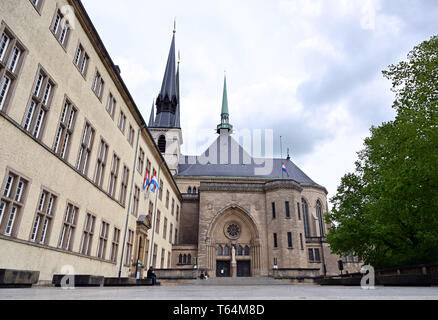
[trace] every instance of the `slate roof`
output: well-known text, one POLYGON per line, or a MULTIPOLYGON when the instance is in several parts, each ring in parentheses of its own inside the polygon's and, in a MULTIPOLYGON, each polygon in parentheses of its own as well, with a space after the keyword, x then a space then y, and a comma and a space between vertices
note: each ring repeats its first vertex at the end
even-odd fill
POLYGON ((273 179, 291 179, 301 184, 322 187, 305 174, 299 167, 290 160, 282 159, 274 159, 252 158, 235 139, 229 135, 221 134, 215 141, 201 156, 182 156, 180 160, 178 176, 182 177, 186 176, 203 177, 225 177, 273 179), (282 175, 282 165, 283 161, 288 171, 289 177, 286 174, 282 175))

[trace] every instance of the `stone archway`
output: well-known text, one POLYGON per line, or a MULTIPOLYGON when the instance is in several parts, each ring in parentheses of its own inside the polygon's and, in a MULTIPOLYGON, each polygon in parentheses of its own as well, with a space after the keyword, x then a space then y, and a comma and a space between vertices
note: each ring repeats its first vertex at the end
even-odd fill
POLYGON ((211 276, 228 276, 232 277, 243 276, 255 276, 260 275, 261 257, 261 249, 258 229, 254 220, 246 210, 238 206, 234 205, 225 208, 218 212, 213 220, 210 224, 207 231, 207 247, 206 268, 212 271, 211 276))

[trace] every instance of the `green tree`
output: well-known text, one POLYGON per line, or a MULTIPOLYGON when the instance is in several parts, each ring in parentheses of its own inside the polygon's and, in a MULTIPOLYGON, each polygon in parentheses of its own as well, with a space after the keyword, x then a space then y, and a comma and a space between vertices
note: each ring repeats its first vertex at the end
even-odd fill
POLYGON ((355 254, 365 262, 379 268, 415 264, 438 262, 438 35, 412 49, 408 56, 408 60, 389 67, 382 75, 391 80, 396 97, 393 107, 397 111, 396 120, 371 128, 371 136, 364 141, 365 148, 359 152, 355 172, 343 176, 336 195, 330 200, 334 208, 326 216, 327 221, 335 225, 326 237, 333 251, 341 255, 355 254))

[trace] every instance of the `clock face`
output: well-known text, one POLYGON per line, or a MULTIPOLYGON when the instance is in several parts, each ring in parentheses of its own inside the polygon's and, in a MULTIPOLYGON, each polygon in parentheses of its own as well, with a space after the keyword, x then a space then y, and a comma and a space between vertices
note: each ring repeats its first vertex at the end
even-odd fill
POLYGON ((236 223, 230 223, 225 226, 225 234, 228 238, 233 239, 237 239, 240 237, 241 233, 241 227, 236 223))

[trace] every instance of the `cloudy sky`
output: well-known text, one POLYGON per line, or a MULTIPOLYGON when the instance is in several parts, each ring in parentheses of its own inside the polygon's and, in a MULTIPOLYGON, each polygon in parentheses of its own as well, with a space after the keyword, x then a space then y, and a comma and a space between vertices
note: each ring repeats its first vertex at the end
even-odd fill
POLYGON ((237 130, 274 129, 274 155, 280 156, 279 136, 283 136, 283 156, 290 147, 292 160, 314 180, 328 189, 329 197, 333 196, 342 176, 353 169, 357 151, 361 150, 363 140, 369 133, 369 127, 394 119, 392 107, 393 95, 390 90, 390 82, 382 77, 381 71, 389 65, 405 59, 407 54, 414 46, 438 33, 438 4, 436 0, 237 0, 204 1, 196 0, 173 1, 115 0, 82 0, 93 22, 115 63, 121 66, 122 75, 145 119, 149 119, 152 101, 159 93, 171 40, 174 17, 177 22, 176 46, 181 52, 181 123, 184 139, 183 153, 188 154, 200 154, 208 142, 215 138, 214 129, 220 121, 220 114, 224 69, 227 74, 230 121, 237 130))

